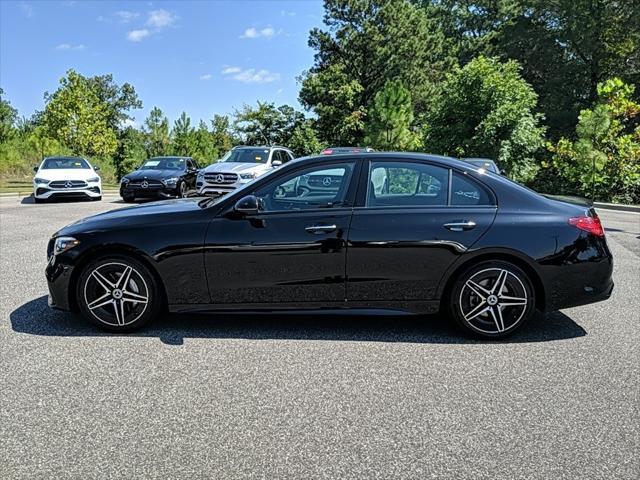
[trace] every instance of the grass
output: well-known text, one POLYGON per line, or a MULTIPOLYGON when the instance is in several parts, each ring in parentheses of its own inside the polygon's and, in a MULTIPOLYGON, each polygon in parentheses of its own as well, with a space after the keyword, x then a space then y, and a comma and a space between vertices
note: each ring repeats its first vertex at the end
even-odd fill
MULTIPOLYGON (((26 195, 30 194, 33 190, 33 185, 31 179, 0 179, 0 193, 21 193, 26 195)), ((103 183, 103 190, 116 190, 120 187, 117 184, 103 183)))

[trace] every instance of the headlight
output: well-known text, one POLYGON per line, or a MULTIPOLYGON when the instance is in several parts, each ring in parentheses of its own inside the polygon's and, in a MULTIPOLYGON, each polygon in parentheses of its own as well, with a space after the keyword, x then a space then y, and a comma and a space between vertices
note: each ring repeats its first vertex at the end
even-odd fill
POLYGON ((87 182, 91 183, 93 182, 97 182, 101 179, 98 177, 92 177, 87 180, 87 182))
POLYGON ((163 183, 167 186, 175 186, 177 183, 179 179, 180 178, 175 177, 171 177, 173 178, 170 178, 163 180, 163 183))
POLYGON ((38 177, 34 178, 34 182, 37 184, 48 184, 49 182, 50 181, 42 178, 36 178, 38 177))
POLYGON ((55 240, 53 252, 54 255, 57 255, 66 251, 76 246, 80 243, 76 238, 70 237, 62 236, 64 237, 57 237, 55 240))
POLYGON ((240 176, 241 179, 254 179, 257 177, 257 173, 253 172, 251 173, 241 173, 240 176))
POLYGON ((130 180, 127 177, 123 177, 120 182, 123 184, 125 184, 129 183, 130 180))

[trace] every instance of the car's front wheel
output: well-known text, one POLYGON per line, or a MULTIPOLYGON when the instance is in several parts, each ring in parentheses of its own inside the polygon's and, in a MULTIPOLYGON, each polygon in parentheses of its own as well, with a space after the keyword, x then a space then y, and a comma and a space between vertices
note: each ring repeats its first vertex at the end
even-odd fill
POLYGON ((89 320, 103 329, 115 332, 124 332, 136 330, 146 324, 159 315, 162 303, 162 297, 155 278, 146 266, 139 261, 127 256, 115 255, 101 258, 88 264, 83 270, 77 283, 76 297, 82 314, 89 320))
POLYGON ((186 198, 188 194, 188 188, 186 182, 180 182, 178 190, 178 197, 181 198, 186 198))
POLYGON ((529 277, 521 268, 508 262, 500 261, 487 261, 476 265, 466 270, 459 276, 450 292, 448 306, 450 315, 461 328, 477 337, 498 339, 509 336, 528 321, 535 314, 535 291, 529 277))

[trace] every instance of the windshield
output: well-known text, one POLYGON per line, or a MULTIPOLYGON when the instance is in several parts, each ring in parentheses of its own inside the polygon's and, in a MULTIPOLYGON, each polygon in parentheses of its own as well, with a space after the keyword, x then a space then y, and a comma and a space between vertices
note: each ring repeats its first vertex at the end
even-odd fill
POLYGON ((166 158, 153 158, 146 161, 139 169, 146 170, 185 170, 185 159, 176 157, 168 157, 166 158))
POLYGON ((255 148, 256 149, 246 148, 235 149, 228 152, 219 162, 253 163, 258 163, 263 164, 267 162, 269 157, 269 149, 255 148))
POLYGON ((87 161, 81 158, 68 158, 60 157, 58 158, 51 158, 45 159, 42 165, 41 169, 91 169, 87 161))

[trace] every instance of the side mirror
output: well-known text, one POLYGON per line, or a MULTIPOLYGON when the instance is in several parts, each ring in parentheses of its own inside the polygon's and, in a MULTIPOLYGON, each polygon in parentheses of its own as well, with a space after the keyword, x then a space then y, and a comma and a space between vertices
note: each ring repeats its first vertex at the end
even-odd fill
POLYGON ((39 168, 38 166, 34 166, 33 169, 33 171, 37 173, 39 169, 39 168))
POLYGON ((241 214, 245 216, 251 215, 255 215, 259 213, 259 203, 257 198, 253 195, 247 195, 236 202, 234 207, 234 211, 241 214))
POLYGON ((96 166, 93 167, 96 172, 100 170, 100 167, 96 165, 96 166))
POLYGON ((282 165, 282 161, 280 160, 273 160, 271 164, 273 168, 274 167, 278 167, 282 165))
POLYGON ((506 172, 507 173, 504 169, 500 169, 499 174, 503 176, 506 176, 506 172))

